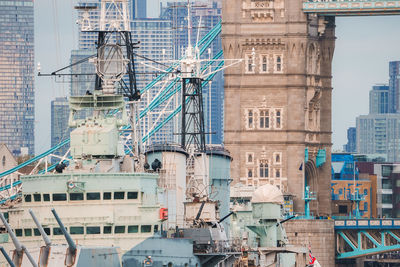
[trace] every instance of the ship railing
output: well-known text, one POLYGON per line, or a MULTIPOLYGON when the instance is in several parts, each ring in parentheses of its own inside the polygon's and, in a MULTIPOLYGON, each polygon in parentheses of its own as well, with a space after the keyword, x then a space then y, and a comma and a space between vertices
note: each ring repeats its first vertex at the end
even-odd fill
POLYGON ((241 250, 241 244, 240 240, 236 239, 231 239, 233 240, 225 240, 213 241, 210 245, 206 250, 200 249, 194 252, 201 253, 227 253, 240 252, 241 250))

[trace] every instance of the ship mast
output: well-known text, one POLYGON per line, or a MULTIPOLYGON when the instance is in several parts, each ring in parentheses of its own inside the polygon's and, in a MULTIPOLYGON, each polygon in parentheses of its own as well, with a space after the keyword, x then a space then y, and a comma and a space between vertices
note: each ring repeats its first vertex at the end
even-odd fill
POLYGON ((101 0, 100 5, 100 20, 96 23, 91 21, 89 11, 94 8, 83 5, 76 8, 85 10, 80 22, 82 31, 98 32, 97 51, 97 58, 93 61, 96 66, 96 73, 95 90, 99 90, 105 95, 117 94, 122 92, 124 97, 128 98, 130 114, 131 128, 130 138, 132 141, 133 152, 135 161, 135 171, 143 171, 143 162, 141 138, 138 125, 138 101, 140 98, 140 92, 137 88, 136 80, 134 54, 133 50, 138 43, 132 43, 129 8, 127 0, 101 0))

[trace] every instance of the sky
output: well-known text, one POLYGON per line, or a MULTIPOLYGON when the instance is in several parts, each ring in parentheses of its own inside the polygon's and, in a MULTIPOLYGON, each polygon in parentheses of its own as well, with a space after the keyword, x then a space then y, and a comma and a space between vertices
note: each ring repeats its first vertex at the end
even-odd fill
MULTIPOLYGON (((358 115, 368 114, 369 101, 368 96, 373 85, 377 84, 388 83, 388 77, 389 61, 400 60, 400 16, 386 16, 384 17, 342 17, 336 18, 336 45, 333 63, 333 93, 332 108, 333 150, 340 150, 347 141, 346 132, 348 127, 355 126, 355 120, 358 115)), ((35 0, 35 56, 36 64, 40 61, 41 73, 49 73, 69 64, 70 51, 77 48, 78 30, 76 23, 76 13, 73 7, 78 0, 35 0)), ((57 82, 51 77, 35 77, 35 147, 36 153, 40 153, 50 148, 51 122, 50 102, 56 97, 68 95, 70 84, 57 82)), ((148 15, 155 16, 155 8, 151 8, 148 15)), ((158 0, 150 0, 153 7, 158 5, 158 0)))

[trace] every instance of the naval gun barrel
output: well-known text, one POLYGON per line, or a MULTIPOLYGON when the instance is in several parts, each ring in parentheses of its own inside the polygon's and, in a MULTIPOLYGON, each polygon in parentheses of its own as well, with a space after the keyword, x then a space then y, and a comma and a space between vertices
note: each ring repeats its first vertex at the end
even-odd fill
POLYGON ((47 247, 51 245, 51 241, 45 232, 42 226, 37 218, 34 213, 32 209, 29 209, 29 212, 39 231, 47 247))
POLYGON ((64 235, 68 244, 69 248, 69 250, 71 253, 75 253, 76 249, 76 246, 68 232, 66 231, 65 227, 62 222, 54 208, 51 209, 51 210, 64 235))
POLYGON ((16 267, 16 266, 9 256, 5 250, 3 246, 0 246, 0 250, 3 255, 7 261, 10 266, 12 267, 16 267))
POLYGON ((292 216, 277 223, 276 226, 279 226, 279 224, 282 224, 296 217, 296 215, 295 215, 293 216, 292 216))
POLYGON ((0 212, 0 218, 7 230, 18 253, 22 252, 23 249, 21 244, 18 240, 12 229, 5 218, 3 214, 3 213, 0 212))
POLYGON ((234 212, 233 211, 231 212, 218 221, 220 223, 221 223, 232 215, 234 212))
POLYGON ((22 248, 26 255, 28 259, 31 263, 33 267, 38 267, 37 263, 35 261, 31 255, 28 251, 26 247, 23 245, 22 244, 22 248))

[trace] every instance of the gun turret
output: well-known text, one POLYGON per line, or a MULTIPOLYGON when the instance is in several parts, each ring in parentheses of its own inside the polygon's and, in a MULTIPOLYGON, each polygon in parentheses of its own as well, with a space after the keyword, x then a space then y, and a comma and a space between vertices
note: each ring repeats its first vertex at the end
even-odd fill
POLYGON ((65 227, 62 222, 54 208, 51 210, 56 220, 60 227, 62 232, 65 237, 69 247, 69 252, 73 254, 75 254, 76 250, 76 246, 71 237, 65 228, 65 227))
POLYGON ((16 267, 16 266, 11 259, 5 250, 4 247, 0 246, 0 250, 3 255, 7 261, 10 266, 12 267, 16 267))
POLYGON ((39 231, 47 247, 51 245, 51 241, 45 232, 42 226, 36 217, 32 209, 29 209, 29 212, 39 231))
POLYGON ((7 230, 12 240, 15 247, 15 252, 13 256, 13 263, 18 266, 21 266, 22 262, 23 254, 25 253, 28 259, 34 267, 37 267, 37 264, 32 257, 26 247, 19 242, 15 234, 2 213, 0 211, 0 218, 7 230))

